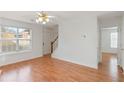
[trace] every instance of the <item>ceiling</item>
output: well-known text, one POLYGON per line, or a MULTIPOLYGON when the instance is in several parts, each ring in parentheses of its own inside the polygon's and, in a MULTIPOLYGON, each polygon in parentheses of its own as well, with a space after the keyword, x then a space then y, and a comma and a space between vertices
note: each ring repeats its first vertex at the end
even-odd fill
MULTIPOLYGON (((55 25, 58 24, 58 20, 61 19, 68 20, 75 17, 88 14, 91 15, 99 16, 103 16, 108 14, 112 14, 113 16, 113 12, 109 11, 101 11, 103 12, 99 11, 87 11, 89 12, 85 11, 47 11, 48 15, 56 16, 55 17, 53 20, 52 18, 49 24, 51 25, 55 25)), ((16 20, 22 21, 30 23, 34 23, 36 24, 35 20, 36 18, 36 11, 0 11, 0 17, 5 18, 16 20)), ((114 15, 119 13, 115 12, 114 11, 114 15)))

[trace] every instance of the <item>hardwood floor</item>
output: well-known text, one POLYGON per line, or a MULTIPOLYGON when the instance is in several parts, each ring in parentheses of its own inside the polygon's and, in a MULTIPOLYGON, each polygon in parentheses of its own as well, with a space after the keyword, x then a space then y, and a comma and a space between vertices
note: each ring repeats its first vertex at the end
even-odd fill
POLYGON ((23 82, 27 81, 34 82, 45 82, 43 81, 52 82, 82 82, 82 81, 86 82, 86 81, 90 82, 97 81, 95 82, 106 81, 124 81, 124 76, 121 72, 120 68, 117 67, 117 62, 116 57, 115 55, 107 54, 103 54, 103 60, 101 64, 99 64, 99 66, 98 70, 87 67, 80 65, 79 65, 64 61, 55 59, 53 59, 48 56, 43 57, 30 60, 22 62, 9 65, 1 67, 0 68, 1 71, 0 76, 0 81, 5 82, 10 82, 14 81, 19 82, 23 82))

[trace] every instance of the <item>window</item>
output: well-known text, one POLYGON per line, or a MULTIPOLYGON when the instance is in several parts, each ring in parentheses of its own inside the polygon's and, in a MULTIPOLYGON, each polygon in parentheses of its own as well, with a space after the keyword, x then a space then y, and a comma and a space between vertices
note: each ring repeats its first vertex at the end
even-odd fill
POLYGON ((111 48, 117 48, 118 46, 118 33, 116 32, 112 32, 110 38, 110 39, 111 48))
POLYGON ((26 50, 31 48, 31 33, 29 29, 25 29, 19 28, 18 31, 18 46, 19 50, 26 50))
POLYGON ((31 49, 31 31, 30 29, 20 28, 15 27, 1 26, 0 29, 0 53, 5 53, 17 51, 22 51, 31 49))

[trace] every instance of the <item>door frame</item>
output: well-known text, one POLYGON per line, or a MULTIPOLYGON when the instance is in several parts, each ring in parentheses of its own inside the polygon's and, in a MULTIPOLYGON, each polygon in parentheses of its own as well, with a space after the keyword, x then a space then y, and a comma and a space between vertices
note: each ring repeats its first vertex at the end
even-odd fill
POLYGON ((121 25, 118 25, 118 48, 117 59, 117 63, 120 67, 121 65, 121 25))
MULTIPOLYGON (((45 26, 43 24, 42 28, 43 36, 42 34, 43 38, 42 37, 43 41, 42 46, 43 52, 43 56, 48 55, 50 55, 51 54, 51 50, 49 50, 50 53, 45 54, 47 53, 44 52, 45 40, 44 42, 45 38, 44 40, 44 34, 49 32, 49 31, 45 31, 45 26)), ((51 44, 49 44, 50 46, 51 47, 51 44)), ((49 34, 50 34, 51 33, 49 33, 49 34)), ((50 49, 51 49, 52 48, 50 48, 50 49)))
MULTIPOLYGON (((119 25, 115 26, 117 27, 118 37, 118 42, 117 55, 117 63, 120 67, 121 63, 121 26, 119 25)), ((101 29, 103 28, 98 25, 99 26, 98 29, 98 56, 97 54, 98 58, 98 64, 102 62, 102 57, 101 44, 101 29)))

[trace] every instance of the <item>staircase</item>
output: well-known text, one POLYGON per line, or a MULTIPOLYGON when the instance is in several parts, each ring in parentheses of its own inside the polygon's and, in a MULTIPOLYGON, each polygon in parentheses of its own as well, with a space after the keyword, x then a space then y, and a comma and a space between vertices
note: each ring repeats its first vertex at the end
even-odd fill
POLYGON ((58 36, 57 36, 54 41, 51 42, 51 55, 56 48, 57 46, 58 41, 57 43, 58 39, 58 36))

